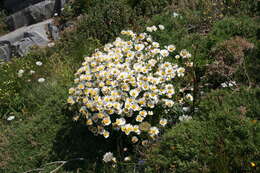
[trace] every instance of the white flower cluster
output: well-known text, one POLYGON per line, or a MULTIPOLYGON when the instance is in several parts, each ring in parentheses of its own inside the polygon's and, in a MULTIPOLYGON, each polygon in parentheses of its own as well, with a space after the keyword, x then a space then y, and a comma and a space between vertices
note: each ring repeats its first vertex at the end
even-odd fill
POLYGON ((114 157, 112 152, 108 152, 104 154, 103 159, 104 162, 107 163, 113 161, 111 162, 116 162, 116 158, 114 157))
POLYGON ((234 81, 229 81, 231 82, 227 82, 221 83, 221 86, 224 88, 228 87, 232 87, 237 86, 236 82, 234 81))
MULTIPOLYGON (((158 42, 153 41, 152 36, 146 33, 137 34, 130 30, 125 30, 120 33, 125 37, 130 39, 125 40, 119 37, 112 43, 105 44, 103 51, 98 50, 90 57, 85 57, 85 61, 75 74, 76 78, 74 81, 76 86, 69 89, 69 97, 66 102, 73 105, 77 102, 80 107, 80 112, 92 132, 96 134, 103 135, 106 139, 111 134, 111 129, 120 130, 127 135, 133 134, 131 142, 136 143, 138 139, 137 135, 144 133, 153 138, 157 136, 160 132, 159 127, 149 124, 147 120, 154 115, 153 110, 157 105, 161 104, 169 108, 174 107, 173 95, 177 92, 173 82, 174 78, 179 77, 183 77, 185 73, 185 68, 178 65, 164 61, 169 56, 175 57, 176 55, 188 62, 191 55, 188 51, 183 50, 178 54, 174 45, 169 45, 162 48, 158 42), (144 126, 147 128, 142 128, 144 126)), ((161 118, 158 123, 161 128, 167 125, 167 119, 161 118)), ((157 26, 148 27, 148 30, 157 31, 157 26)), ((192 99, 190 94, 185 97, 192 99)), ((161 25, 159 27, 161 30, 165 28, 161 25)))
POLYGON ((182 121, 188 121, 192 119, 192 117, 187 115, 183 115, 179 117, 179 120, 182 121))
MULTIPOLYGON (((20 76, 20 78, 23 77, 23 75, 24 75, 26 71, 22 69, 20 69, 17 74, 19 78, 20 76)), ((38 78, 38 82, 41 83, 45 82, 45 78, 38 78)), ((40 61, 37 61, 35 64, 38 66, 42 66, 44 64, 40 61)), ((36 72, 34 70, 30 70, 29 73, 30 75, 34 75, 36 72)), ((32 81, 30 79, 29 78, 28 82, 32 81)))

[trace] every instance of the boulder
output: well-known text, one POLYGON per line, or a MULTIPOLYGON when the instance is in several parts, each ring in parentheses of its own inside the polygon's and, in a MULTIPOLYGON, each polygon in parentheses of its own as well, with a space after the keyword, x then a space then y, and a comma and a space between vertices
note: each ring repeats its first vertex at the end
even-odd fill
POLYGON ((6 61, 10 60, 12 52, 11 45, 12 44, 8 41, 0 41, 0 60, 4 60, 6 61))
POLYGON ((28 54, 28 52, 31 47, 35 45, 33 41, 28 37, 27 37, 25 38, 24 38, 18 41, 13 44, 14 50, 14 55, 19 56, 24 56, 27 52, 28 54))
POLYGON ((42 1, 45 1, 43 0, 2 0, 4 1, 3 4, 6 10, 7 10, 11 13, 14 13, 23 9, 29 6, 33 5, 42 1))
POLYGON ((6 18, 6 22, 8 27, 10 30, 14 30, 21 27, 26 26, 43 21, 52 17, 54 12, 54 8, 55 2, 53 1, 44 1, 39 3, 38 3, 28 7, 11 15, 6 18))
POLYGON ((65 3, 69 1, 67 0, 2 0, 4 1, 3 4, 4 8, 10 13, 14 13, 24 9, 26 8, 34 5, 41 2, 48 2, 53 1, 51 2, 55 3, 55 10, 59 10, 64 7, 65 3))
POLYGON ((46 33, 50 32, 48 30, 48 25, 53 23, 53 19, 49 19, 42 22, 26 27, 22 27, 16 30, 5 35, 0 37, 0 41, 5 41, 7 40, 12 44, 24 38, 25 33, 29 33, 34 31, 38 33, 40 33, 40 35, 48 40, 48 34, 46 33))
POLYGON ((54 41, 58 40, 60 38, 59 33, 59 28, 56 26, 52 24, 54 23, 50 23, 49 25, 48 23, 48 28, 50 35, 54 41))
POLYGON ((15 55, 16 56, 24 56, 29 50, 32 46, 36 46, 43 47, 47 46, 50 42, 49 36, 48 33, 50 33, 50 35, 56 37, 51 39, 54 39, 52 40, 58 39, 59 33, 58 29, 53 23, 53 19, 49 19, 40 23, 35 24, 28 27, 23 27, 1 37, 0 38, 0 59, 6 60, 10 60, 11 56, 15 55))

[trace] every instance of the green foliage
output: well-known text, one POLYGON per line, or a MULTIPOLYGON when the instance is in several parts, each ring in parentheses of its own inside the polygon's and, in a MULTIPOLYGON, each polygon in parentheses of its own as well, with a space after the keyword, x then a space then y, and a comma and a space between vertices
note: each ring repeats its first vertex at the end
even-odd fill
POLYGON ((259 119, 260 115, 260 101, 259 103, 260 95, 260 90, 259 88, 253 89, 248 89, 242 88, 232 92, 228 89, 217 90, 212 92, 205 97, 204 96, 201 100, 199 113, 196 115, 198 116, 202 119, 206 120, 210 120, 215 113, 228 114, 239 115, 249 117, 253 119, 259 119))
MULTIPOLYGON (((55 161, 55 159, 72 159, 75 157, 82 157, 81 153, 84 149, 81 144, 76 147, 71 149, 72 155, 65 155, 60 153, 69 151, 67 147, 63 145, 69 137, 65 139, 62 143, 55 144, 56 137, 61 143, 63 134, 69 133, 73 134, 71 141, 76 141, 77 136, 71 120, 73 113, 66 109, 66 99, 68 96, 68 88, 72 85, 74 72, 78 67, 83 59, 83 55, 87 55, 93 52, 99 45, 98 41, 93 39, 78 40, 85 49, 83 52, 81 49, 76 50, 79 46, 79 42, 70 40, 66 41, 65 36, 64 40, 51 49, 41 51, 37 50, 33 51, 25 57, 20 59, 16 59, 12 62, 3 64, 3 68, 0 68, 2 76, 12 82, 9 83, 0 83, 1 93, 1 100, 0 104, 1 116, 0 127, 1 131, 0 135, 6 137, 6 141, 13 141, 11 146, 8 142, 1 144, 1 152, 5 154, 0 156, 0 164, 2 164, 0 171, 11 172, 22 172, 34 168, 43 167, 48 162, 55 161), (24 69, 25 71, 23 76, 19 78, 17 75, 18 69, 24 69), (15 119, 9 122, 5 119, 10 115, 14 115, 15 119), (36 80, 40 77, 43 77, 47 80, 43 83, 40 83, 36 80), (35 76, 30 75, 26 75, 31 69, 35 70, 35 76), (40 60, 44 64, 40 67, 35 65, 35 62, 40 60), (69 47, 74 49, 67 49, 69 47)), ((87 143, 88 139, 81 137, 87 143)), ((93 162, 96 155, 91 158, 93 162)), ((84 159, 90 156, 84 155, 84 159)), ((94 151, 93 146, 90 152, 94 151)), ((87 130, 84 126, 83 131, 87 130)), ((83 163, 89 163, 89 160, 83 163)))
POLYGON ((223 9, 223 12, 226 14, 231 15, 238 14, 238 15, 242 14, 246 14, 251 16, 255 16, 259 15, 259 10, 260 6, 259 1, 255 0, 223 0, 222 4, 223 3, 224 4, 226 8, 223 9), (241 10, 236 10, 239 9, 241 10))
POLYGON ((104 3, 96 3, 93 7, 92 5, 91 10, 88 11, 87 15, 83 17, 83 18, 79 24, 78 29, 81 33, 86 33, 87 37, 92 37, 101 40, 102 43, 106 43, 116 36, 117 36, 119 32, 123 29, 128 27, 133 21, 132 14, 133 16, 132 10, 129 6, 120 1, 107 1, 104 3))
POLYGON ((259 86, 260 82, 260 75, 258 75, 260 72, 260 46, 259 37, 257 41, 258 42, 254 45, 254 49, 248 53, 245 60, 245 64, 247 72, 248 77, 250 82, 254 84, 259 86))
POLYGON ((168 5, 169 5, 172 0, 159 0, 161 1, 155 0, 128 0, 128 2, 135 11, 135 12, 138 16, 140 15, 147 16, 151 16, 159 13, 168 5))
POLYGON ((147 172, 178 172, 176 173, 189 172, 195 173, 218 172, 228 173, 235 172, 258 172, 255 168, 251 167, 251 161, 259 165, 259 150, 260 144, 258 131, 260 127, 260 123, 252 123, 251 121, 244 117, 217 112, 209 121, 201 121, 193 120, 179 124, 167 132, 159 142, 154 145, 147 155, 148 163, 147 172))
MULTIPOLYGON (((6 146, 7 145, 2 146, 1 150, 6 152, 6 156, 7 155, 12 158, 5 167, 1 167, 2 171, 9 172, 22 172, 30 169, 35 167, 39 167, 42 163, 48 159, 48 155, 51 150, 52 146, 52 142, 55 138, 56 132, 59 128, 64 120, 64 116, 62 116, 61 111, 64 106, 64 100, 66 96, 66 90, 56 86, 51 82, 49 82, 40 86, 34 86, 29 93, 27 89, 26 93, 27 97, 23 98, 25 99, 23 103, 28 102, 31 104, 25 106, 24 110, 16 114, 15 119, 10 126, 6 126, 5 133, 9 134, 8 140, 12 140, 12 145, 6 146), (29 106, 34 106, 33 108, 29 106), (23 146, 22 148, 19 146, 23 146)), ((4 127, 1 122, 0 127, 2 130, 4 127)))
POLYGON ((237 18, 235 17, 227 17, 215 23, 212 30, 211 34, 214 39, 217 40, 223 40, 228 39, 235 36, 238 36, 250 39, 255 39, 257 34, 257 29, 259 29, 259 25, 251 18, 246 16, 242 16, 237 18))
POLYGON ((0 36, 6 34, 8 30, 7 27, 7 25, 6 25, 4 20, 6 16, 5 12, 4 11, 3 9, 2 11, 0 7, 0 36))

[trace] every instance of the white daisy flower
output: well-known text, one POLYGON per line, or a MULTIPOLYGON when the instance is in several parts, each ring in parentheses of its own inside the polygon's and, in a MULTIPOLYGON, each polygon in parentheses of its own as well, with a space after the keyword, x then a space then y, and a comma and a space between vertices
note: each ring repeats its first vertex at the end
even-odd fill
POLYGON ((42 83, 46 80, 43 78, 39 78, 38 81, 40 83, 42 83))
POLYGON ((43 63, 41 61, 37 61, 36 64, 38 66, 42 66, 43 63))
POLYGON ((158 25, 158 26, 160 30, 164 30, 166 28, 162 25, 158 25))
POLYGON ((9 121, 13 121, 11 120, 15 119, 15 116, 10 116, 6 119, 9 121))

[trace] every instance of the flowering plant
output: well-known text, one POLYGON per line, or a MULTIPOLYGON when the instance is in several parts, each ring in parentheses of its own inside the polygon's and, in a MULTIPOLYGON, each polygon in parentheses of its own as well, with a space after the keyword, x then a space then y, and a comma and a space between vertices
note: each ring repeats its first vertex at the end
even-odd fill
MULTIPOLYGON (((80 116, 74 117, 77 121, 80 118, 84 119, 90 130, 95 134, 103 135, 107 139, 114 130, 120 131, 126 135, 131 136, 132 142, 135 143, 139 140, 137 136, 146 136, 154 138, 160 133, 160 129, 166 126, 169 120, 161 115, 154 115, 154 108, 157 106, 163 106, 167 108, 171 108, 176 104, 175 101, 180 101, 184 98, 177 99, 176 95, 179 90, 174 82, 175 78, 182 78, 185 73, 185 68, 180 66, 176 63, 167 62, 166 59, 174 59, 174 61, 181 61, 188 66, 192 66, 190 59, 191 55, 188 51, 183 50, 178 54, 174 45, 170 45, 162 47, 159 43, 154 41, 151 35, 145 32, 138 34, 130 30, 122 30, 123 38, 118 37, 115 41, 104 46, 103 51, 97 49, 91 57, 86 57, 82 65, 75 74, 76 78, 75 81, 76 86, 69 89, 69 96, 67 102, 72 105, 75 104, 79 106, 80 116)), ((156 26, 148 27, 147 31, 151 33, 159 29, 163 30, 165 28, 161 25, 157 28, 156 26)), ((183 97, 192 100, 192 96, 188 94, 183 97)))

